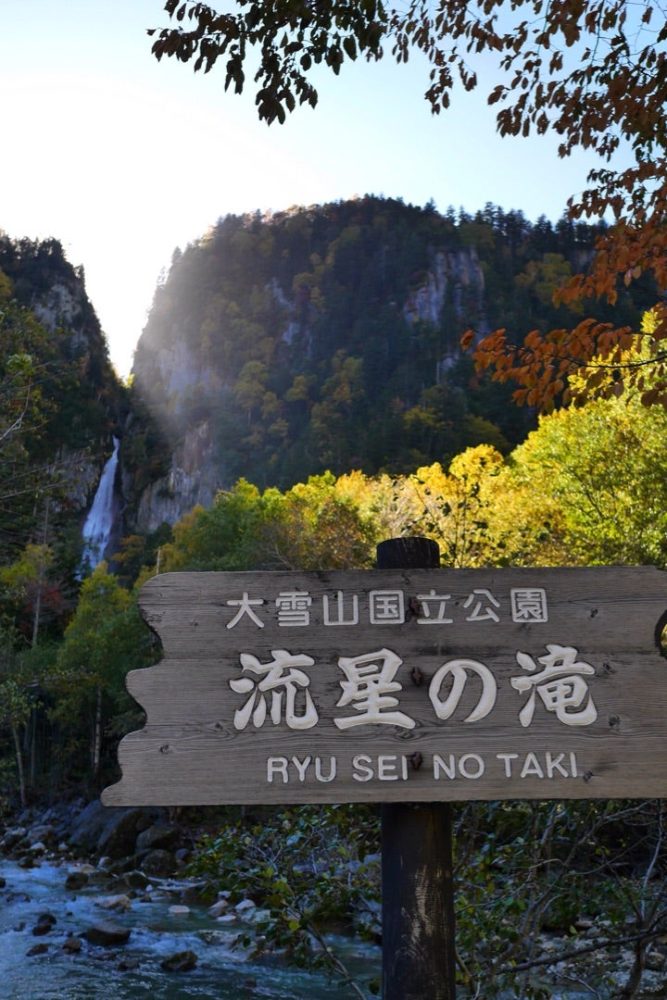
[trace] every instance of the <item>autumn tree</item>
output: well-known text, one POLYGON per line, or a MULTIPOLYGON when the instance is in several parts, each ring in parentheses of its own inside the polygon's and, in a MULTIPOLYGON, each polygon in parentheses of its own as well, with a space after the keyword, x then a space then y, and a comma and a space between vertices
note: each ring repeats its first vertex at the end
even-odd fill
MULTIPOLYGON (((589 271, 571 276, 556 291, 560 301, 585 306, 585 314, 575 328, 530 333, 519 343, 511 331, 497 330, 476 345, 476 363, 499 380, 518 382, 517 401, 550 406, 554 399, 618 393, 626 386, 638 385, 644 404, 667 403, 667 306, 659 300, 653 352, 649 363, 626 355, 637 337, 634 330, 594 318, 595 299, 616 300, 619 284, 650 278, 658 289, 667 288, 667 131, 664 106, 667 93, 667 25, 662 7, 654 0, 564 0, 558 4, 542 0, 439 0, 410 0, 406 7, 386 6, 376 0, 266 3, 262 0, 240 0, 221 12, 198 0, 166 0, 165 9, 176 25, 151 31, 155 57, 173 57, 208 73, 221 59, 227 88, 242 93, 251 70, 258 116, 267 122, 282 121, 298 104, 317 105, 316 75, 323 64, 337 75, 344 63, 362 57, 372 62, 388 54, 399 63, 420 51, 430 65, 426 98, 435 114, 448 107, 455 84, 472 91, 478 84, 477 66, 495 60, 498 81, 487 94, 488 103, 497 106, 497 129, 504 136, 557 133, 561 158, 579 148, 599 154, 602 164, 589 172, 587 189, 568 203, 571 218, 612 216, 613 224, 600 235, 589 271), (623 148, 635 158, 629 167, 616 168, 614 158, 623 148), (641 381, 647 363, 659 374, 648 387, 641 381), (584 373, 575 394, 566 377, 572 372, 584 373), (612 372, 612 380, 601 377, 600 372, 612 372)), ((472 330, 466 343, 476 341, 472 330)))
POLYGON ((132 595, 108 572, 106 562, 101 562, 83 583, 76 612, 66 630, 49 683, 57 702, 53 717, 63 729, 69 730, 67 745, 76 750, 79 766, 85 757, 81 752, 88 743, 90 771, 94 785, 99 781, 106 729, 112 718, 129 709, 128 696, 124 687, 124 679, 128 671, 152 663, 152 639, 142 622, 132 595))

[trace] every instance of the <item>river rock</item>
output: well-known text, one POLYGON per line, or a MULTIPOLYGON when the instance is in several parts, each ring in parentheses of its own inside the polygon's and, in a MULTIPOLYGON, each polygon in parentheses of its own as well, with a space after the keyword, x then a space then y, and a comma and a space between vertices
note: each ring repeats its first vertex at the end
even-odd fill
POLYGON ((168 849, 174 846, 178 840, 180 833, 177 827, 165 824, 158 823, 150 826, 139 834, 136 840, 136 852, 139 854, 144 851, 149 851, 157 848, 168 849))
POLYGON ((50 947, 47 943, 38 943, 31 947, 26 953, 27 956, 30 957, 46 953, 50 947))
POLYGON ((49 933, 57 921, 55 916, 51 913, 47 911, 38 915, 37 922, 32 931, 34 936, 41 936, 49 933))
POLYGON ((235 909, 238 914, 248 916, 251 911, 255 909, 256 905, 252 900, 248 899, 244 899, 236 905, 235 909))
POLYGON ((665 954, 657 950, 653 949, 647 953, 645 961, 647 969, 651 971, 659 971, 664 968, 667 960, 665 954))
POLYGON ((93 800, 79 815, 74 822, 70 842, 73 846, 89 851, 108 855, 114 858, 119 858, 132 854, 138 834, 155 822, 158 811, 138 808, 111 808, 103 806, 99 800, 93 800))
POLYGON ((121 883, 129 889, 136 890, 145 890, 150 886, 150 882, 147 876, 139 870, 134 869, 123 874, 121 878, 121 883))
POLYGON ((226 899, 220 899, 208 909, 209 916, 216 919, 223 915, 228 908, 229 905, 226 899))
POLYGON ((175 858, 171 852, 161 849, 156 849, 150 851, 143 859, 142 864, 142 868, 144 872, 155 875, 163 875, 170 874, 175 871, 176 867, 175 858))
POLYGON ((86 930, 83 935, 89 943, 104 946, 113 946, 125 944, 129 939, 131 932, 130 928, 123 927, 110 921, 102 921, 94 925, 86 930))
POLYGON ((131 908, 131 900, 127 894, 117 894, 115 895, 103 898, 96 901, 95 905, 103 909, 125 912, 131 908))
POLYGON ((120 972, 134 971, 140 967, 140 959, 134 956, 122 958, 117 967, 120 972))
POLYGON ((63 943, 63 950, 69 954, 78 954, 82 948, 82 944, 81 939, 70 934, 63 943))
POLYGON ((27 832, 25 827, 18 826, 6 830, 2 839, 0 842, 0 847, 4 851, 9 851, 16 847, 25 837, 27 832))
POLYGON ((183 972, 193 970, 197 963, 197 955, 189 949, 172 955, 165 959, 161 963, 161 968, 166 971, 173 972, 183 972))
POLYGON ((168 909, 168 913, 172 916, 177 917, 181 917, 189 915, 191 911, 189 907, 185 905, 173 904, 168 909))
POLYGON ((55 829, 51 824, 45 823, 38 823, 30 828, 27 834, 28 839, 33 843, 40 842, 45 845, 54 846, 57 841, 57 834, 55 829))
POLYGON ((71 891, 78 891, 86 886, 89 881, 89 876, 85 871, 77 870, 68 873, 65 883, 66 890, 71 891))

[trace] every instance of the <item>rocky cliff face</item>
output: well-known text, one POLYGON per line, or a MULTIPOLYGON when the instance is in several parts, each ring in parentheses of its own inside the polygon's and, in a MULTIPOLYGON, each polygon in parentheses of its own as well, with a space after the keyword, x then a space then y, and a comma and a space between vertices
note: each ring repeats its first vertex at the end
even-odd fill
POLYGON ((173 524, 196 505, 210 506, 218 489, 225 485, 221 469, 214 460, 215 448, 210 423, 205 421, 187 429, 182 439, 173 450, 168 473, 149 484, 140 494, 135 521, 135 529, 142 533, 153 533, 164 523, 173 524))
MULTIPOLYGON (((82 524, 95 493, 102 468, 112 449, 112 432, 124 421, 127 399, 109 361, 106 342, 93 307, 86 293, 83 270, 70 266, 58 241, 13 240, 0 232, 0 272, 8 305, 3 317, 3 335, 10 352, 25 352, 39 373, 38 428, 14 443, 20 447, 20 454, 39 484, 48 483, 52 544, 67 534, 72 522, 82 524)), ((36 512, 42 510, 38 496, 33 503, 36 512)), ((31 520, 23 514, 27 531, 31 520)), ((4 373, 0 356, 0 382, 4 373)), ((25 504, 33 502, 26 493, 25 504)))
MULTIPOLYGON (((153 417, 171 438, 172 446, 168 472, 152 482, 141 491, 132 520, 133 530, 152 533, 164 523, 173 524, 197 504, 209 506, 217 491, 233 484, 221 455, 213 418, 208 415, 222 398, 233 393, 233 380, 225 381, 225 371, 215 371, 175 323, 163 329, 163 339, 150 351, 140 353, 141 360, 134 370, 138 386, 153 417), (191 423, 193 412, 207 417, 191 423)), ((445 325, 446 348, 436 361, 437 380, 442 379, 460 356, 456 334, 472 304, 480 327, 486 324, 484 313, 484 274, 476 253, 474 248, 433 254, 432 267, 427 270, 419 285, 411 290, 399 308, 408 328, 420 323, 439 329, 445 325), (447 311, 452 329, 447 328, 447 311)), ((303 302, 296 297, 290 297, 274 277, 267 285, 267 290, 275 299, 285 315, 280 339, 288 348, 297 344, 305 356, 314 352, 315 328, 321 317, 320 311, 311 304, 304 322, 303 302)), ((125 491, 130 494, 132 487, 128 480, 125 491)))
POLYGON ((470 386, 470 363, 459 353, 460 334, 471 327, 479 337, 498 325, 510 328, 519 336, 532 328, 564 325, 571 321, 566 309, 551 306, 552 283, 575 266, 595 236, 584 227, 541 221, 533 227, 521 215, 490 207, 473 217, 417 208, 392 199, 366 198, 270 215, 226 216, 201 240, 175 255, 168 278, 157 288, 154 303, 135 355, 135 392, 166 443, 159 472, 140 484, 126 477, 136 526, 144 530, 178 519, 194 503, 208 503, 217 489, 230 486, 242 474, 261 487, 273 484, 284 487, 328 468, 337 473, 350 469, 406 471, 435 460, 443 461, 468 445, 490 441, 500 447, 522 437, 530 421, 508 415, 510 391, 495 386, 483 393, 470 386))

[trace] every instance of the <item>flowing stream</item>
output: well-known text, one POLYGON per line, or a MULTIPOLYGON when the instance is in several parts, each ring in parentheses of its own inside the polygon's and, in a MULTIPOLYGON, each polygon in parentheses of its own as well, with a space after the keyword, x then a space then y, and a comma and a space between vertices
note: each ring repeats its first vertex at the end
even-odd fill
POLYGON ((113 452, 104 466, 93 502, 85 521, 82 534, 84 544, 79 573, 82 577, 93 570, 103 558, 111 536, 115 516, 114 488, 119 455, 120 440, 113 436, 113 452))
MULTIPOLYGON (((0 891, 0 995, 6 1000, 206 1000, 347 1000, 354 995, 350 988, 332 983, 323 975, 291 968, 278 959, 258 961, 250 959, 244 949, 232 947, 243 925, 222 925, 208 915, 207 907, 193 905, 185 916, 172 916, 168 908, 178 900, 179 884, 156 879, 148 902, 136 897, 127 913, 109 913, 98 906, 100 900, 118 891, 107 882, 72 892, 64 889, 68 867, 45 862, 33 869, 22 869, 14 862, 0 859, 0 877, 7 883, 0 891), (105 919, 132 929, 126 945, 112 948, 88 944, 84 939, 79 954, 68 954, 62 947, 69 933, 76 936, 105 919), (165 972, 160 964, 166 957, 187 950, 197 954, 197 966, 189 972, 165 972), (32 930, 45 910, 57 919, 48 935, 34 937, 32 930), (43 942, 49 949, 42 955, 27 956, 28 949, 43 942)), ((365 979, 379 973, 379 948, 345 938, 332 939, 352 972, 365 979)))

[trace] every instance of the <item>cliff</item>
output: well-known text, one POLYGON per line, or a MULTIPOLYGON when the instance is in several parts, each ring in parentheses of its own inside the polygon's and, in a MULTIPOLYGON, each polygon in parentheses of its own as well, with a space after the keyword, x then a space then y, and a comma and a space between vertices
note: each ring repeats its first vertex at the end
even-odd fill
POLYGON ((0 232, 0 321, 3 350, 0 362, 0 424, 4 429, 0 470, 0 492, 4 509, 0 517, 0 557, 9 558, 28 541, 45 541, 58 549, 58 557, 66 571, 74 572, 80 548, 79 529, 96 489, 102 467, 111 450, 112 430, 126 420, 127 398, 109 363, 106 341, 86 291, 83 270, 70 266, 58 241, 13 240, 0 232), (17 407, 24 408, 19 421, 11 419, 17 407), (5 530, 5 518, 13 525, 5 530))
MULTIPOLYGON (((458 346, 461 334, 470 326, 480 335, 500 325, 518 331, 570 322, 572 315, 551 305, 551 293, 559 281, 590 255, 595 231, 589 227, 541 220, 533 226, 519 214, 489 207, 475 217, 410 206, 392 199, 366 198, 268 215, 226 216, 198 241, 175 254, 169 274, 159 287, 136 353, 133 390, 162 437, 161 467, 149 482, 127 481, 134 523, 139 531, 153 531, 164 521, 172 523, 196 502, 208 504, 217 489, 228 487, 242 474, 261 486, 285 486, 328 468, 337 473, 355 467, 400 472, 450 456, 467 446, 485 441, 504 449, 524 435, 533 416, 510 405, 508 391, 477 383, 458 346)), ((633 322, 638 311, 626 296, 616 309, 633 322)))

